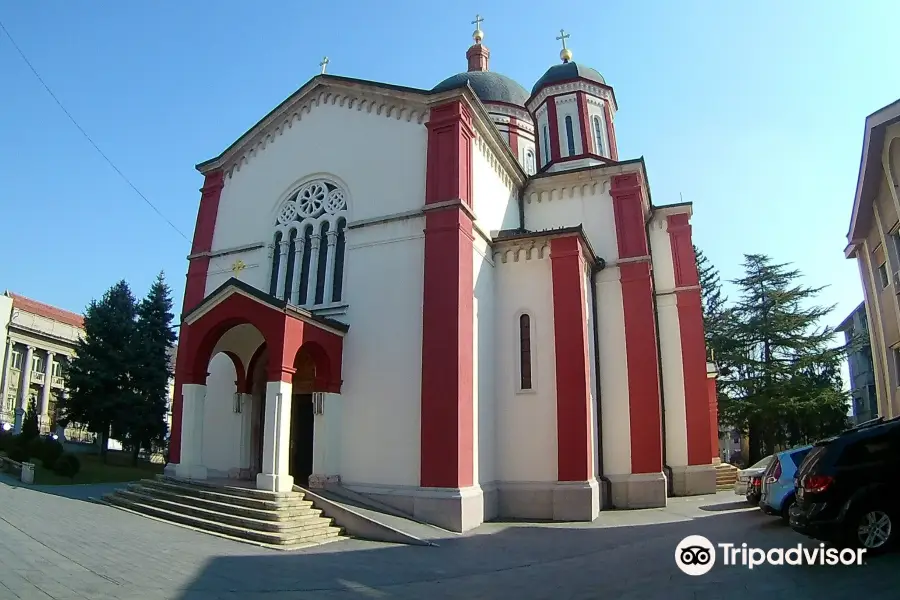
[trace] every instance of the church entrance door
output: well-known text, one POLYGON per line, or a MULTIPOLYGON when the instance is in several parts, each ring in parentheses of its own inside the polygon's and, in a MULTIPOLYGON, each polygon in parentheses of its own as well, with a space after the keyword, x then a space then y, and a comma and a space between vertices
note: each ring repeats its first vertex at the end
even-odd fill
POLYGON ((309 485, 309 479, 313 469, 313 451, 314 417, 312 394, 294 394, 292 398, 289 470, 290 474, 294 479, 295 484, 305 487, 309 485))

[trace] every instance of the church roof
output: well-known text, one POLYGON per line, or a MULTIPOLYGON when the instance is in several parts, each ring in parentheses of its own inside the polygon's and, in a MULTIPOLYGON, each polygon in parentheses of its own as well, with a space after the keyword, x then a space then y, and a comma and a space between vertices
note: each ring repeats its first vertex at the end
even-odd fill
POLYGON ((524 107, 529 96, 525 88, 510 78, 499 73, 488 71, 470 71, 456 74, 444 80, 431 89, 431 93, 438 93, 469 85, 482 102, 502 102, 524 107))
POLYGON ((575 63, 570 61, 552 66, 545 73, 535 84, 532 90, 532 95, 534 95, 542 88, 552 84, 571 80, 581 78, 605 85, 605 80, 599 72, 592 68, 575 63))

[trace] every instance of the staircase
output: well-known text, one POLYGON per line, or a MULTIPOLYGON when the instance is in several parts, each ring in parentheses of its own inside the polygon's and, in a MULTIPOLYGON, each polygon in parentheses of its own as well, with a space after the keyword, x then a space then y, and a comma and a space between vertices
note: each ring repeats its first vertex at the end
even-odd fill
POLYGON ((716 466, 716 479, 717 489, 723 490, 726 489, 733 489, 734 486, 737 480, 738 469, 732 465, 725 463, 723 463, 716 466))
POLYGON ((343 529, 337 526, 298 491, 277 493, 225 484, 219 486, 208 483, 190 483, 158 475, 156 479, 145 479, 103 497, 102 502, 124 509, 162 520, 190 527, 231 539, 284 549, 293 549, 340 539, 343 535, 343 529))

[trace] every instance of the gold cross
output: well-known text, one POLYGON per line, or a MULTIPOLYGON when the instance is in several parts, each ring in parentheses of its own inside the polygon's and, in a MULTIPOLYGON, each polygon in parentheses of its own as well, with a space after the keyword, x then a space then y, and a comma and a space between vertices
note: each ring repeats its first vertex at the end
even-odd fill
POLYGON ((565 33, 564 29, 560 29, 560 36, 556 37, 556 39, 561 41, 563 49, 566 49, 566 39, 570 37, 570 35, 566 33, 565 33))
POLYGON ((321 68, 321 73, 325 75, 327 65, 329 64, 329 60, 327 56, 325 56, 319 64, 321 68))
POLYGON ((240 272, 246 268, 246 264, 239 258, 232 266, 231 268, 235 275, 239 276, 240 272))
POLYGON ((481 14, 477 14, 475 20, 471 23, 476 25, 476 30, 480 30, 480 24, 485 20, 479 15, 481 14))

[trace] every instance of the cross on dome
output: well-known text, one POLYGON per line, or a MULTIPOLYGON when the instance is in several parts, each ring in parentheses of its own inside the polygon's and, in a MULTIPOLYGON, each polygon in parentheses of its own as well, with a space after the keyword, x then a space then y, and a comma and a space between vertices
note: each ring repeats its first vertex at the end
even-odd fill
POLYGON ((474 40, 476 44, 480 44, 483 39, 484 34, 480 26, 484 20, 480 14, 476 14, 476 19, 470 23, 475 24, 476 28, 472 35, 474 40))
POLYGON ((563 30, 565 29, 560 29, 560 35, 556 37, 557 40, 562 42, 562 49, 560 52, 560 57, 563 62, 567 63, 572 60, 572 52, 567 47, 566 41, 571 35, 567 33, 563 30))
POLYGON ((326 72, 326 68, 330 61, 329 60, 327 56, 325 56, 319 64, 321 68, 321 74, 325 74, 326 72))

